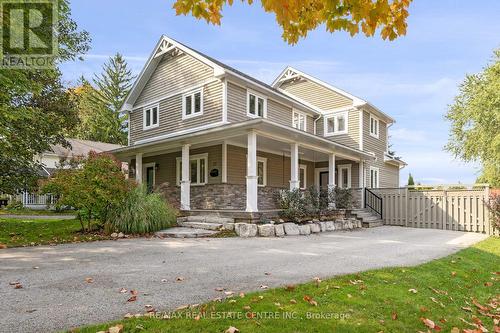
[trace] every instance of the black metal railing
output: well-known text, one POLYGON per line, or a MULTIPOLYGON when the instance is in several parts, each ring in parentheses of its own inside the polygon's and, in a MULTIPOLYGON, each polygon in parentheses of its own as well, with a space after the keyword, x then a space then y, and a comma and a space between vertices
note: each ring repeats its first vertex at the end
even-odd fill
POLYGON ((364 208, 369 208, 380 216, 381 219, 383 219, 383 202, 382 198, 369 189, 365 187, 364 194, 364 208))

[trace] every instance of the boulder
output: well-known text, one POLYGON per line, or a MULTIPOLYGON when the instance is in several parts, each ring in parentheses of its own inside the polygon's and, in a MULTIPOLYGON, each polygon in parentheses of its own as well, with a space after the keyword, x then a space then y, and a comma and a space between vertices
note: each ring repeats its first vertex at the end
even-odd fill
POLYGON ((227 230, 233 231, 235 228, 235 224, 233 223, 223 223, 223 228, 227 230))
POLYGON ((335 230, 335 226, 333 221, 327 221, 325 222, 326 226, 326 231, 333 231, 335 230))
POLYGON ((258 232, 259 236, 264 237, 274 237, 275 235, 275 226, 271 224, 264 224, 262 225, 258 225, 258 232))
POLYGON ((319 223, 312 223, 308 226, 310 226, 310 229, 311 233, 317 233, 321 232, 321 227, 319 223))
POLYGON ((323 232, 327 231, 326 226, 326 222, 319 222, 320 227, 321 231, 322 232, 323 232))
POLYGON ((305 225, 299 225, 298 227, 300 236, 301 235, 309 235, 311 232, 311 228, 309 224, 303 224, 305 225))
POLYGON ((293 223, 285 223, 283 224, 284 230, 286 235, 291 236, 295 236, 300 234, 299 229, 297 225, 293 223))
POLYGON ((117 234, 119 235, 116 237, 120 238, 124 238, 126 236, 121 232, 117 234))
POLYGON ((285 232, 284 229, 283 224, 276 224, 278 225, 274 225, 275 230, 275 234, 277 237, 281 237, 285 236, 285 232))
POLYGON ((235 223, 235 230, 236 234, 240 237, 255 237, 257 234, 257 225, 253 224, 243 223, 235 223))
POLYGON ((118 237, 118 233, 115 232, 110 235, 112 238, 117 238, 118 237))
POLYGON ((338 230, 343 230, 344 228, 344 226, 342 220, 336 220, 334 224, 337 231, 338 230))

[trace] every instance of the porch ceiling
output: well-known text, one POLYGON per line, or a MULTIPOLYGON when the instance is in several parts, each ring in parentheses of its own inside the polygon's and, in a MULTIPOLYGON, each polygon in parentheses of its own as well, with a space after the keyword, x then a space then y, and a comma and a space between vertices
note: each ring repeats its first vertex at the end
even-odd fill
POLYGON ((295 142, 299 143, 301 149, 304 153, 308 151, 310 156, 311 152, 325 154, 334 153, 341 157, 353 160, 374 160, 374 155, 339 144, 317 136, 290 127, 277 124, 264 119, 254 119, 246 121, 224 125, 191 133, 161 138, 147 143, 139 144, 121 148, 109 151, 121 160, 126 160, 134 156, 138 153, 148 154, 173 150, 178 150, 183 144, 200 145, 205 145, 211 142, 217 142, 239 140, 242 144, 246 144, 245 135, 250 131, 255 131, 259 139, 259 148, 267 142, 271 145, 270 139, 276 146, 276 142, 280 142, 281 146, 295 142))

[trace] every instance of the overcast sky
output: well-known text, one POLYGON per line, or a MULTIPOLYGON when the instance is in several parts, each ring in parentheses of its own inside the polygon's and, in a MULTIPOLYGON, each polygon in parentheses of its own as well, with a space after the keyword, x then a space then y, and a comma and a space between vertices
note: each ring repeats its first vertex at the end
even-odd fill
POLYGON ((235 0, 235 6, 225 8, 221 27, 213 27, 189 17, 175 15, 171 1, 161 0, 134 1, 129 0, 72 0, 73 17, 81 28, 89 31, 92 37, 92 48, 83 62, 65 63, 62 68, 65 81, 69 84, 75 84, 79 76, 83 75, 89 78, 98 71, 107 58, 117 52, 124 54, 134 73, 138 73, 161 35, 165 34, 270 84, 286 65, 291 65, 331 84, 369 101, 397 120, 390 130, 393 149, 409 164, 401 173, 401 184, 405 184, 410 171, 417 182, 424 183, 471 183, 476 179, 478 167, 455 161, 443 148, 448 138, 448 125, 444 120, 444 113, 458 91, 458 86, 466 74, 477 72, 492 59, 493 49, 500 47, 500 0, 474 1, 417 0, 411 4, 407 36, 391 42, 362 36, 352 38, 344 33, 329 34, 320 28, 294 46, 290 46, 281 39, 281 32, 272 15, 263 12, 258 1, 250 7, 235 0))

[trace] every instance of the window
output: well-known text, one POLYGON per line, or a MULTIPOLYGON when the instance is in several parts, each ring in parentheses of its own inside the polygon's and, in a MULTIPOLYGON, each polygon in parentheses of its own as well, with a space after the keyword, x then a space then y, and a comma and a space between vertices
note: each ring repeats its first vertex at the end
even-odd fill
POLYGON ((379 138, 379 119, 375 118, 374 116, 370 115, 370 135, 376 138, 379 138))
POLYGON ((147 129, 154 128, 159 126, 159 104, 155 104, 157 105, 147 107, 143 109, 143 129, 147 129))
POLYGON ((292 126, 297 129, 304 131, 306 131, 307 125, 306 123, 307 117, 305 114, 295 111, 293 111, 293 122, 292 126))
MULTIPOLYGON (((190 156, 189 178, 190 178, 191 185, 203 185, 207 183, 208 175, 208 154, 202 154, 190 156)), ((177 161, 177 166, 176 170, 177 184, 180 185, 181 178, 182 172, 182 158, 178 156, 177 161)))
POLYGON ((186 119, 197 116, 203 114, 203 90, 202 88, 183 94, 183 112, 182 119, 186 119))
POLYGON ((307 166, 305 165, 299 165, 299 183, 300 189, 306 189, 307 185, 307 166))
POLYGON ((338 168, 338 179, 337 183, 340 188, 351 188, 351 166, 352 165, 349 164, 345 165, 339 165, 338 168))
POLYGON ((248 91, 247 94, 247 115, 251 117, 261 117, 266 118, 267 116, 267 99, 264 97, 257 94, 253 92, 248 91))
POLYGON ((258 186, 266 186, 267 182, 267 160, 266 158, 258 157, 257 160, 257 177, 258 175, 257 182, 258 186))
POLYGON ((374 167, 370 167, 370 188, 379 188, 379 168, 374 167))
POLYGON ((347 134, 347 120, 348 115, 347 111, 342 113, 334 114, 325 116, 324 125, 324 130, 325 136, 343 134, 347 134))

